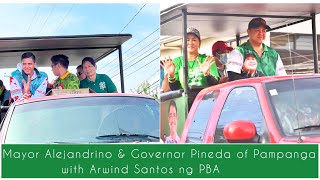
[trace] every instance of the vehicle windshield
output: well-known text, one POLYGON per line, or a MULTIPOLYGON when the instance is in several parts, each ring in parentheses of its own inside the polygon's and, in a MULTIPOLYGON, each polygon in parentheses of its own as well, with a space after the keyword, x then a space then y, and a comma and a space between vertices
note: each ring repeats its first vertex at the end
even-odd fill
POLYGON ((317 97, 320 97, 320 78, 307 78, 303 79, 299 79, 279 81, 267 83, 265 85, 270 101, 269 101, 271 105, 279 125, 286 136, 292 136, 305 135, 311 135, 320 134, 320 102, 317 97))
POLYGON ((84 97, 80 98, 75 98, 48 100, 24 104, 16 106, 13 112, 7 132, 5 143, 14 144, 33 143, 31 144, 46 143, 115 143, 138 142, 150 142, 154 141, 159 142, 159 104, 153 99, 134 97, 84 97))

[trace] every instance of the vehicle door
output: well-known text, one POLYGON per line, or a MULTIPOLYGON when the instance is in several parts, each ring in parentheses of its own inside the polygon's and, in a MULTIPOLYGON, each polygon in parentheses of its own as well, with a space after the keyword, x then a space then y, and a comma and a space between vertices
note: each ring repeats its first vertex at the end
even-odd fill
POLYGON ((186 143, 202 143, 206 141, 206 135, 205 137, 207 127, 211 118, 214 113, 215 115, 215 107, 217 103, 217 100, 220 95, 220 90, 213 90, 215 91, 206 92, 208 93, 204 94, 200 100, 196 100, 191 109, 185 124, 184 129, 181 136, 181 142, 186 143))
POLYGON ((227 143, 226 139, 223 132, 225 126, 228 124, 237 120, 243 120, 250 121, 255 124, 257 134, 260 137, 258 141, 260 143, 270 143, 269 133, 266 125, 265 118, 262 112, 261 107, 256 89, 251 86, 246 86, 244 87, 238 87, 233 89, 229 94, 224 104, 218 120, 214 134, 214 138, 213 143, 227 143))

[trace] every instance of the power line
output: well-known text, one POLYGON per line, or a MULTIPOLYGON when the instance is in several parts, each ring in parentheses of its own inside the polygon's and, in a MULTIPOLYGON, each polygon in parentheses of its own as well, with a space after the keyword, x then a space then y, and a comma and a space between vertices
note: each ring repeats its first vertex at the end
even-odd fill
MULTIPOLYGON (((160 56, 156 58, 149 62, 143 66, 140 67, 131 73, 125 76, 126 77, 131 75, 141 69, 152 63, 154 61, 160 58, 160 56)), ((119 80, 115 82, 121 81, 119 80)))
MULTIPOLYGON (((125 70, 129 69, 131 67, 139 62, 140 62, 144 59, 152 54, 157 51, 159 51, 158 48, 156 49, 150 53, 139 60, 135 62, 135 63, 128 67, 123 70, 125 70)), ((120 73, 118 73, 113 76, 111 77, 114 77, 120 73)))
POLYGON ((144 53, 148 52, 155 47, 158 47, 158 50, 160 46, 159 43, 157 43, 153 46, 146 50, 145 49, 155 42, 156 42, 160 39, 157 38, 156 39, 147 45, 143 47, 134 54, 130 55, 127 56, 131 56, 126 60, 129 61, 126 65, 128 65, 130 63, 129 59, 131 59, 136 55, 140 53, 141 53, 143 54, 139 54, 141 55, 137 57, 139 57, 144 54, 144 53), (144 50, 146 51, 142 52, 142 50, 144 50))
MULTIPOLYGON (((140 51, 143 50, 147 47, 150 46, 150 45, 160 39, 158 38, 155 39, 155 40, 142 48, 134 54, 132 55, 127 55, 130 56, 127 60, 126 58, 126 61, 130 61, 128 60, 131 59, 136 55, 140 53, 142 53, 141 55, 137 57, 137 59, 141 57, 144 53, 149 51, 150 50, 155 47, 155 46, 152 47, 144 52, 140 51)), ((117 68, 114 68, 112 72, 110 72, 110 74, 116 72, 117 70, 117 68)), ((129 62, 125 64, 124 65, 123 67, 127 66, 130 62, 129 62)), ((160 46, 159 45, 159 43, 157 43, 156 46, 160 46)))
POLYGON ((39 4, 35 14, 34 15, 31 22, 30 23, 28 28, 26 34, 28 33, 30 29, 32 24, 33 24, 35 18, 40 8, 40 6, 39 4))
MULTIPOLYGON (((149 88, 158 82, 160 81, 158 80, 156 81, 147 87, 145 88, 149 88)), ((139 92, 137 93, 140 94, 144 91, 143 90, 139 92)))
MULTIPOLYGON (((136 91, 139 95, 140 94, 146 89, 151 89, 152 86, 156 84, 159 80, 158 80, 153 83, 148 85, 147 87, 143 88, 142 89, 139 93, 138 90, 139 89, 138 87, 136 91)), ((141 83, 140 85, 142 85, 141 83)), ((143 81, 143 83, 144 83, 144 82, 143 81)))
MULTIPOLYGON (((131 47, 126 51, 122 54, 124 55, 125 54, 132 49, 145 40, 160 29, 161 28, 158 28, 151 33, 136 44, 131 47)), ((112 62, 118 59, 119 58, 114 58, 116 59, 112 59, 114 60, 104 66, 97 71, 99 71, 106 67, 108 65, 112 62)), ((114 66, 110 69, 112 69, 117 66, 114 66)))
POLYGON ((47 22, 47 21, 51 15, 56 6, 54 4, 53 7, 50 12, 45 21, 39 33, 37 34, 40 34, 45 26, 45 25, 47 22))
MULTIPOLYGON (((128 69, 139 62, 140 62, 147 57, 156 52, 160 50, 159 49, 158 47, 157 48, 147 55, 135 62, 129 66, 125 67, 125 66, 129 64, 130 63, 125 64, 124 66, 125 69, 123 70, 127 70, 128 69)), ((148 52, 155 47, 160 45, 157 44, 151 48, 147 51, 145 52, 148 52)), ((116 70, 115 70, 110 73, 108 74, 117 73, 114 75, 120 74, 116 72, 118 71, 116 70)), ((146 53, 144 53, 142 54, 135 59, 137 59, 144 55, 146 53)))
POLYGON ((72 10, 74 7, 75 5, 76 7, 76 4, 72 4, 71 8, 69 10, 62 20, 60 24, 59 24, 57 29, 56 30, 58 33, 61 29, 63 28, 61 28, 66 18, 72 10))
POLYGON ((144 4, 140 9, 133 17, 125 26, 119 33, 119 34, 129 25, 140 12, 145 6, 147 4, 144 4))
MULTIPOLYGON (((160 71, 160 69, 158 69, 155 73, 152 74, 152 75, 148 76, 149 78, 146 79, 145 81, 148 81, 152 79, 154 75, 156 75, 158 73, 159 74, 158 72, 160 71)), ((159 77, 159 76, 158 77, 159 77)), ((160 78, 159 79, 160 79, 160 78)))
MULTIPOLYGON (((144 83, 144 81, 147 82, 155 75, 159 72, 160 69, 157 70, 157 71, 150 76, 148 77, 151 77, 143 81, 144 83)), ((158 79, 158 81, 159 81, 159 80, 158 79)), ((151 85, 150 86, 151 88, 151 85)))

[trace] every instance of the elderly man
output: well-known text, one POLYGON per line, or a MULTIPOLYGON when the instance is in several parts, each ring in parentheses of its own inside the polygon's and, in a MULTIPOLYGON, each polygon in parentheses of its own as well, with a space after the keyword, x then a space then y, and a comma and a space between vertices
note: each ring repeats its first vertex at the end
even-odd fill
MULTIPOLYGON (((246 78, 251 77, 263 76, 286 75, 285 69, 279 54, 273 49, 269 47, 263 43, 266 37, 266 30, 272 29, 267 25, 265 20, 261 18, 254 18, 249 22, 247 31, 249 38, 247 42, 235 48, 231 53, 226 66, 226 69, 228 73, 229 80, 234 80, 246 78), (249 58, 255 58, 257 64, 255 70, 251 69, 248 73, 246 66, 244 68, 245 60, 249 58)), ((255 62, 251 60, 252 64, 255 62)))
POLYGON ((98 74, 96 73, 97 69, 96 63, 92 57, 85 57, 82 61, 82 63, 83 69, 86 75, 86 78, 81 81, 80 82, 80 88, 89 88, 95 92, 98 93, 117 93, 117 89, 115 85, 111 79, 110 78, 110 77, 105 74, 98 74))

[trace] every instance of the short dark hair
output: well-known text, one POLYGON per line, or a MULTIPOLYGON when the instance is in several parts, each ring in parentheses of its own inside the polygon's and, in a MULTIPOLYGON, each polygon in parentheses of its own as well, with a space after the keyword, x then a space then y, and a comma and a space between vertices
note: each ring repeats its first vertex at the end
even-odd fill
POLYGON ((66 55, 60 54, 52 56, 51 60, 54 65, 55 63, 55 65, 59 63, 60 64, 65 68, 68 69, 69 64, 69 60, 67 59, 69 59, 66 55))
POLYGON ((3 84, 3 82, 4 81, 0 80, 0 87, 1 87, 5 86, 3 84))
POLYGON ((171 100, 168 107, 168 112, 170 112, 170 108, 171 106, 175 108, 177 114, 177 109, 176 104, 174 100, 171 100))
POLYGON ((24 53, 23 53, 21 57, 21 61, 26 58, 31 58, 35 64, 36 60, 36 58, 34 54, 30 52, 26 52, 24 53))
POLYGON ((85 61, 86 63, 86 61, 89 62, 94 66, 96 66, 96 64, 93 58, 91 57, 85 57, 82 61, 82 67, 85 61))
POLYGON ((83 66, 82 65, 78 65, 76 69, 80 69, 79 68, 83 69, 83 66))

